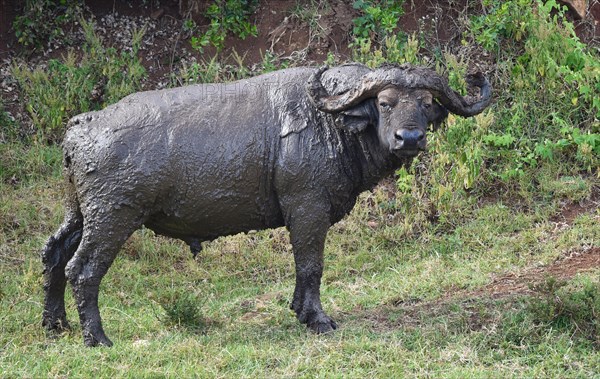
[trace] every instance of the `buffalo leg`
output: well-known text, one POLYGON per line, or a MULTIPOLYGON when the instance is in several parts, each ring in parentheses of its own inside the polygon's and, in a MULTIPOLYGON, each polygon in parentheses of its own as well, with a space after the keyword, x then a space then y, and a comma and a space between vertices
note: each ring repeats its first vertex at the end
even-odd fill
POLYGON ((337 328, 336 323, 323 311, 320 299, 320 287, 323 268, 323 252, 326 235, 330 225, 328 215, 313 209, 307 209, 306 204, 292 213, 288 227, 293 248, 296 271, 296 284, 293 299, 290 307, 295 311, 299 321, 305 324, 316 333, 324 333, 329 332, 337 328))
POLYGON ((98 304, 98 298, 100 282, 113 262, 121 247, 127 239, 141 224, 134 222, 131 217, 104 217, 103 222, 86 222, 81 243, 74 256, 68 263, 66 269, 67 276, 72 286, 75 299, 77 304, 84 341, 87 346, 95 346, 99 345, 112 346, 112 343, 103 330, 98 304))
POLYGON ((66 316, 64 297, 66 284, 65 269, 66 264, 72 257, 80 242, 83 228, 83 222, 81 214, 77 211, 71 211, 66 214, 65 220, 61 227, 55 235, 50 238, 46 244, 41 256, 44 267, 44 290, 45 294, 44 305, 44 309, 42 317, 42 325, 49 330, 54 330, 59 331, 69 328, 66 316))

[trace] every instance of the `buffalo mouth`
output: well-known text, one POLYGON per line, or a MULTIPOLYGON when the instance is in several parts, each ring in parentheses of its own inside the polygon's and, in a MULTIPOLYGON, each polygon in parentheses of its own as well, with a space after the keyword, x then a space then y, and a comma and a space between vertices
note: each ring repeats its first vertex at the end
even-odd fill
POLYGON ((424 149, 416 148, 402 148, 398 149, 393 149, 391 152, 395 155, 400 158, 407 158, 414 157, 420 153, 422 151, 424 151, 424 149))

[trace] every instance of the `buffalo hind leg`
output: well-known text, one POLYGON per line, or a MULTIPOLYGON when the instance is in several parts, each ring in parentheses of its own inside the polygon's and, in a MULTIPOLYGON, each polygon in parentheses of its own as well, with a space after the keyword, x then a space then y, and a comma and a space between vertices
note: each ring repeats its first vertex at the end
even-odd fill
POLYGON ((104 217, 102 222, 86 222, 81 243, 74 256, 68 263, 65 272, 72 286, 79 314, 85 346, 95 346, 99 345, 112 346, 112 343, 103 330, 98 304, 98 299, 100 282, 113 262, 120 249, 127 239, 141 224, 130 217, 118 217, 114 214, 113 217, 104 217))
POLYGON ((71 259, 81 240, 83 225, 82 215, 79 211, 72 210, 67 213, 65 220, 56 234, 50 237, 41 254, 42 262, 44 266, 44 290, 45 294, 43 315, 42 316, 42 325, 47 329, 51 331, 61 331, 70 327, 66 317, 64 298, 66 284, 65 269, 67 262, 71 259))
POLYGON ((336 323, 323 311, 320 298, 320 287, 323 268, 323 254, 326 235, 330 225, 328 213, 313 209, 307 209, 306 203, 293 211, 289 220, 288 227, 294 254, 296 273, 296 282, 293 299, 290 308, 294 310, 299 321, 305 324, 313 331, 317 333, 324 333, 329 332, 337 328, 336 323))

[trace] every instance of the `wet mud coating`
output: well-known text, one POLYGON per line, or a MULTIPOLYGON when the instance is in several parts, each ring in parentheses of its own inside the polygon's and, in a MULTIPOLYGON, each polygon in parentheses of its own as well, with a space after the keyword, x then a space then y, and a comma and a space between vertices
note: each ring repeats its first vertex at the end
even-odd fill
POLYGON ((102 327, 98 304, 98 291, 100 283, 127 238, 143 225, 159 234, 184 240, 195 255, 201 250, 201 243, 218 237, 254 230, 284 226, 289 229, 296 269, 296 283, 291 305, 299 321, 318 333, 330 332, 338 326, 322 309, 319 290, 323 268, 324 241, 329 227, 350 212, 359 194, 371 188, 426 148, 426 130, 429 125, 438 126, 450 112, 463 116, 472 116, 484 110, 491 102, 491 87, 481 74, 470 75, 466 81, 479 89, 479 97, 462 97, 448 87, 447 79, 426 68, 406 66, 385 66, 372 70, 357 63, 330 68, 303 67, 283 70, 228 84, 206 84, 132 94, 101 111, 82 114, 70 120, 63 144, 65 177, 67 192, 65 221, 41 252, 45 271, 43 325, 50 330, 68 328, 64 300, 66 281, 72 284, 86 346, 112 345, 102 327))

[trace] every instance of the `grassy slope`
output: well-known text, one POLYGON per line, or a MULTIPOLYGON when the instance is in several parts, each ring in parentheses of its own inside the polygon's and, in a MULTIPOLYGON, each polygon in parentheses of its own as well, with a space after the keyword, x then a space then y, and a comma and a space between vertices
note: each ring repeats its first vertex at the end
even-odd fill
MULTIPOLYGON (((350 217, 331 231, 327 242, 323 295, 324 305, 342 327, 334 335, 314 336, 298 323, 287 305, 293 289, 293 265, 286 232, 281 229, 214 240, 195 261, 182 243, 154 236, 147 230, 139 231, 131 238, 104 281, 100 299, 105 328, 116 343, 113 348, 83 349, 73 301, 69 293, 68 312, 75 329, 57 339, 47 337, 40 325, 42 293, 38 252, 46 237, 60 224, 60 179, 55 173, 19 186, 2 185, 1 198, 3 221, 1 260, 0 368, 6 377, 68 376, 181 376, 260 377, 264 376, 317 377, 375 375, 453 377, 592 377, 597 374, 600 354, 588 340, 568 330, 536 324, 524 298, 515 297, 493 300, 486 296, 434 302, 457 289, 475 289, 489 282, 494 273, 519 272, 523 267, 547 263, 566 253, 599 245, 600 233, 598 208, 582 213, 570 225, 559 227, 547 217, 557 211, 552 204, 533 212, 521 212, 497 202, 483 206, 451 232, 439 233, 431 226, 416 237, 396 238, 403 231, 385 223, 371 229, 364 222, 373 195, 366 195, 350 217), (178 325, 169 319, 161 304, 171 305, 176 300, 193 311, 199 306, 202 327, 191 325, 183 318, 178 325), (432 301, 429 306, 410 305, 423 300, 432 301)), ((576 289, 587 281, 598 282, 598 269, 577 277, 569 286, 576 289)))

